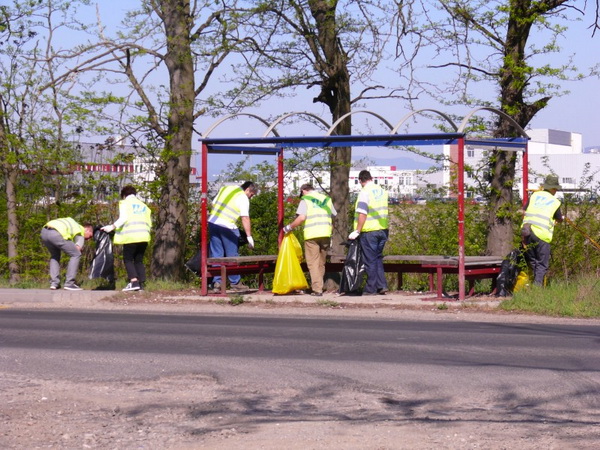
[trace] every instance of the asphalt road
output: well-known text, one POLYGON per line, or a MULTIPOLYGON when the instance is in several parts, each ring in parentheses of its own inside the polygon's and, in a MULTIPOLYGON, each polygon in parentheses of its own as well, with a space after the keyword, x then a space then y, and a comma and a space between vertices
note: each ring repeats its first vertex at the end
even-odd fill
MULTIPOLYGON (((33 375, 48 375, 49 371, 57 376, 113 377, 117 374, 136 377, 154 377, 168 372, 197 371, 214 362, 223 367, 231 365, 235 368, 242 360, 248 372, 254 367, 260 372, 265 365, 283 363, 318 368, 327 362, 348 366, 347 372, 352 373, 352 364, 391 367, 405 378, 414 367, 427 366, 430 373, 439 373, 439 382, 444 381, 443 372, 463 373, 456 380, 475 370, 498 371, 538 376, 540 372, 566 375, 587 372, 596 377, 600 372, 600 327, 596 325, 566 324, 464 322, 431 320, 387 320, 310 317, 191 315, 71 311, 3 310, 0 314, 0 356, 19 359, 19 365, 5 366, 5 370, 26 371, 33 375), (77 365, 64 366, 64 359, 76 356, 81 360, 77 365), (169 364, 149 363, 165 359, 169 364), (20 359, 19 354, 27 354, 28 358, 20 359), (142 366, 131 365, 134 359, 142 366)), ((224 370, 222 377, 235 377, 235 371, 224 370)), ((386 381, 394 384, 396 377, 386 381)))
POLYGON ((378 449, 485 448, 496 449, 595 448, 600 438, 600 327, 597 322, 559 320, 555 321, 461 320, 454 315, 379 318, 239 313, 233 315, 192 312, 186 314, 68 310, 6 309, 0 309, 0 389, 8 400, 0 412, 5 428, 0 422, 0 442, 17 449, 26 441, 31 449, 48 441, 58 448, 138 448, 369 448, 378 449), (131 423, 136 423, 136 433, 131 432, 131 423))

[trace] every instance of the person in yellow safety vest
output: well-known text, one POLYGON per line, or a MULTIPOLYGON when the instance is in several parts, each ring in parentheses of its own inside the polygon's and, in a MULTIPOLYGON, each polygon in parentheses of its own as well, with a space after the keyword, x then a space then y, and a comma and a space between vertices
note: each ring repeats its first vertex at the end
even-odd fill
POLYGON ((49 272, 51 285, 50 289, 55 290, 60 288, 60 267, 61 251, 70 257, 66 272, 64 289, 69 290, 82 290, 76 283, 76 278, 84 242, 93 236, 93 228, 91 224, 87 223, 82 226, 70 217, 51 220, 46 224, 41 231, 41 240, 48 250, 50 254, 49 272))
POLYGON ((123 244, 123 259, 129 281, 123 291, 137 291, 143 289, 146 281, 146 273, 143 259, 150 240, 152 223, 150 208, 136 196, 137 192, 134 186, 128 185, 122 188, 120 195, 122 199, 119 203, 119 218, 114 223, 100 228, 108 234, 116 229, 113 244, 123 244))
POLYGON ((560 209, 561 201, 555 197, 556 192, 562 189, 558 181, 558 176, 550 175, 545 178, 542 190, 532 193, 525 208, 524 219, 521 228, 521 233, 525 250, 525 259, 532 269, 534 277, 534 284, 542 286, 544 282, 544 278, 548 270, 551 252, 550 243, 552 239, 555 222, 563 222, 563 217, 560 209))
POLYGON ((296 218, 288 225, 283 228, 284 233, 289 233, 304 222, 304 242, 305 258, 311 278, 311 296, 322 296, 324 280, 327 251, 330 247, 332 231, 332 216, 338 215, 330 197, 324 194, 316 192, 311 184, 303 184, 300 189, 300 202, 296 212, 296 218))
MULTIPOLYGON (((247 238, 249 248, 254 248, 254 242, 251 231, 251 223, 249 215, 249 200, 259 191, 252 181, 246 181, 240 186, 225 186, 220 189, 217 195, 213 200, 211 212, 208 219, 209 243, 209 257, 231 257, 239 255, 238 247, 240 236, 240 232, 236 223, 240 217, 247 238)), ((248 286, 241 283, 241 275, 228 275, 231 288, 240 291, 249 290, 248 286)), ((212 287, 215 292, 221 291, 221 283, 226 282, 219 276, 213 276, 212 287)))
POLYGON ((350 234, 348 238, 352 240, 360 238, 361 251, 367 277, 367 281, 362 295, 387 294, 388 288, 383 265, 383 250, 389 236, 388 223, 388 193, 374 182, 370 172, 362 169, 358 178, 362 188, 357 198, 355 207, 354 230, 350 234))

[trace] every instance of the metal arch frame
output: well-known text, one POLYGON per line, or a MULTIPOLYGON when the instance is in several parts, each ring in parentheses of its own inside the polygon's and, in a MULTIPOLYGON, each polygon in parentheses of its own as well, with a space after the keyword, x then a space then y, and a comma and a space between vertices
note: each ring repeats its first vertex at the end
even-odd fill
POLYGON ((522 137, 530 138, 522 128, 514 119, 504 112, 498 109, 490 107, 479 107, 471 110, 463 119, 460 126, 457 130, 459 132, 464 132, 470 118, 474 116, 478 112, 483 110, 494 113, 501 116, 506 119, 512 124, 522 137))
MULTIPOLYGON (((260 116, 250 113, 234 113, 236 114, 231 114, 223 117, 216 122, 208 128, 204 134, 202 134, 204 139, 208 138, 210 134, 213 130, 226 121, 235 118, 243 116, 254 118, 258 120, 268 127, 270 127, 270 125, 265 119, 260 116)), ((277 132, 274 129, 272 133, 278 136, 277 132)))
MULTIPOLYGON (((346 114, 331 126, 326 136, 298 136, 294 137, 278 136, 274 127, 286 118, 299 113, 286 114, 277 119, 274 124, 268 125, 268 133, 276 135, 272 137, 226 138, 208 138, 208 134, 227 119, 237 116, 244 115, 255 118, 267 125, 265 120, 253 114, 241 113, 224 117, 208 129, 206 137, 202 138, 202 194, 201 198, 202 252, 201 268, 202 282, 202 295, 206 295, 208 274, 206 262, 208 255, 207 224, 207 153, 221 153, 277 155, 278 163, 278 222, 280 233, 283 225, 283 149, 287 147, 303 148, 310 147, 394 146, 454 144, 458 146, 458 175, 457 179, 458 191, 458 269, 459 299, 464 301, 465 295, 464 202, 464 148, 466 143, 483 147, 500 147, 504 150, 523 149, 524 156, 523 169, 524 191, 526 196, 527 176, 527 145, 528 135, 513 121, 522 137, 512 138, 498 138, 480 139, 468 138, 464 132, 464 125, 477 111, 486 110, 506 117, 505 113, 488 107, 481 107, 470 111, 459 128, 453 133, 408 134, 402 135, 395 133, 384 135, 330 135, 342 120, 355 113, 366 113, 381 119, 392 131, 393 127, 383 117, 370 111, 357 111, 346 114)), ((430 111, 440 115, 455 127, 451 119, 446 115, 436 110, 419 110, 408 115, 398 124, 396 129, 410 117, 419 112, 430 111)), ((310 113, 305 113, 312 117, 317 117, 310 113)))
POLYGON ((397 134, 399 128, 410 118, 418 114, 425 112, 431 112, 436 114, 444 118, 453 128, 456 133, 459 129, 454 122, 449 116, 444 113, 434 109, 421 109, 419 110, 413 111, 403 117, 396 125, 392 130, 392 134, 397 134))
POLYGON ((311 117, 315 119, 325 126, 325 128, 329 128, 330 126, 325 120, 315 114, 306 112, 290 112, 280 116, 268 126, 267 130, 264 132, 263 137, 267 137, 272 131, 276 136, 280 136, 275 132, 275 127, 286 119, 290 117, 304 115, 311 117))
POLYGON ((347 118, 355 114, 362 113, 368 114, 380 119, 383 123, 387 125, 390 130, 392 130, 392 125, 384 118, 380 115, 374 112, 367 110, 360 110, 356 111, 352 111, 343 115, 337 120, 333 123, 327 132, 325 136, 331 136, 334 131, 341 122, 347 118))

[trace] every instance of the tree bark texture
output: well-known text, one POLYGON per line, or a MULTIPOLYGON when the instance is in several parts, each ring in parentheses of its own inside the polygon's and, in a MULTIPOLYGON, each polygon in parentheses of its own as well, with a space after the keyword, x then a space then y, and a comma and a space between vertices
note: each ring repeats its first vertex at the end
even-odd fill
MULTIPOLYGON (((527 64, 526 45, 537 16, 546 14, 566 1, 534 2, 527 0, 512 0, 510 4, 509 18, 504 46, 504 57, 499 79, 501 109, 514 119, 524 129, 538 111, 546 106, 551 97, 544 97, 527 104, 525 97, 530 70, 527 64)), ((490 163, 491 186, 490 207, 488 218, 488 232, 486 254, 491 255, 506 255, 512 249, 515 221, 513 191, 515 176, 516 156, 510 152, 494 151, 490 163)), ((505 118, 499 118, 494 134, 497 137, 515 136, 515 130, 505 118)))
POLYGON ((165 62, 168 69, 170 84, 170 99, 167 134, 164 138, 165 146, 162 156, 161 173, 157 174, 161 181, 161 185, 152 262, 152 274, 155 279, 178 279, 182 277, 185 246, 186 227, 188 220, 187 205, 189 197, 189 180, 195 92, 194 83, 194 72, 190 37, 191 31, 191 24, 189 0, 162 0, 159 6, 165 29, 168 50, 165 57, 165 62))
POLYGON ((17 212, 17 205, 16 190, 18 175, 18 166, 11 163, 9 154, 10 150, 10 146, 6 129, 5 113, 2 101, 0 101, 0 155, 1 167, 5 180, 5 190, 7 202, 7 249, 9 276, 9 281, 12 285, 20 280, 20 270, 17 258, 18 256, 18 246, 19 226, 17 212))
MULTIPOLYGON (((313 17, 315 21, 318 34, 317 38, 323 58, 319 59, 320 65, 317 69, 321 75, 321 87, 320 94, 312 101, 326 104, 332 113, 332 123, 351 111, 350 80, 347 56, 342 47, 337 32, 336 15, 337 1, 327 0, 309 0, 309 6, 313 17)), ((348 183, 352 156, 351 147, 338 147, 330 150, 329 154, 331 189, 330 195, 338 213, 333 222, 332 250, 333 254, 344 254, 342 243, 347 241, 349 230, 349 187, 348 183)), ((350 135, 352 131, 351 120, 350 116, 338 125, 334 133, 340 135, 350 135)))

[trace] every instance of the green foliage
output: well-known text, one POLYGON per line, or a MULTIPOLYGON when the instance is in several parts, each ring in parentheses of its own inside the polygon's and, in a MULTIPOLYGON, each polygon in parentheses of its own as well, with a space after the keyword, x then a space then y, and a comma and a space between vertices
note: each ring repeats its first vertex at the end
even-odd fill
POLYGON ((514 294, 512 298, 501 303, 500 307, 507 311, 522 311, 545 315, 569 317, 600 317, 600 281, 597 276, 591 275, 575 277, 570 281, 551 282, 545 288, 533 285, 514 294))
MULTIPOLYGON (((454 256, 458 254, 458 236, 457 203, 429 202, 425 205, 411 205, 403 204, 390 206, 390 238, 383 253, 393 255, 449 255, 454 256)), ((485 207, 481 205, 466 205, 465 212, 465 247, 466 255, 483 255, 486 247, 486 220, 485 207)), ((428 275, 407 275, 403 278, 405 289, 426 290, 429 286, 428 275)), ((444 277, 449 289, 456 287, 456 277, 444 277)))
POLYGON ((243 296, 239 294, 234 294, 229 297, 229 304, 235 306, 243 304, 245 301, 244 296, 243 296))
POLYGON ((552 255, 548 275, 549 279, 571 280, 580 274, 587 274, 596 273, 600 265, 600 250, 590 240, 600 243, 600 219, 600 205, 586 202, 578 205, 566 205, 567 217, 570 217, 577 228, 564 222, 555 226, 552 244, 552 255))

